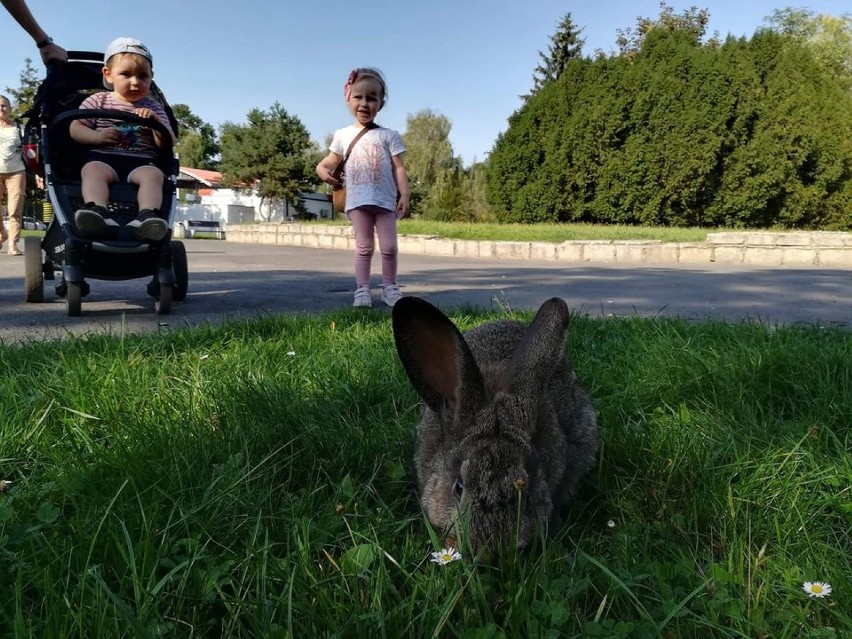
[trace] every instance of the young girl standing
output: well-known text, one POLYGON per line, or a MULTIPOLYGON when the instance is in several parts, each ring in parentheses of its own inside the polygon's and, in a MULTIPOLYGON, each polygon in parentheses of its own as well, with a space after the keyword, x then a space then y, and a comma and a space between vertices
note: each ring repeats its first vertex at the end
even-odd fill
POLYGON ((356 68, 350 73, 344 86, 344 96, 348 107, 355 120, 353 125, 335 131, 329 153, 316 167, 317 174, 323 181, 334 186, 341 185, 333 173, 346 154, 352 142, 365 128, 369 129, 355 143, 345 164, 346 214, 352 225, 356 242, 355 272, 356 282, 353 305, 357 307, 369 307, 373 304, 370 289, 370 272, 374 246, 374 235, 378 235, 382 264, 382 301, 392 307, 402 296, 396 281, 398 262, 396 219, 409 217, 409 186, 403 156, 405 148, 398 132, 374 124, 374 119, 385 104, 387 97, 386 83, 380 71, 373 68, 356 68))

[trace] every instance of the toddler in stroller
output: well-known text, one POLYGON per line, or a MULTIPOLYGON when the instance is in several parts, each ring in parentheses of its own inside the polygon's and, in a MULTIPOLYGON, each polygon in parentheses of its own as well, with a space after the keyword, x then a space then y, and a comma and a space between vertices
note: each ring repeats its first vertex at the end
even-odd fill
MULTIPOLYGON (((86 153, 81 173, 83 198, 87 203, 75 212, 75 223, 81 232, 94 236, 105 235, 111 226, 119 226, 108 214, 109 184, 120 180, 138 185, 138 216, 128 223, 137 239, 160 240, 166 235, 167 225, 160 215, 164 174, 154 163, 157 147, 162 147, 164 141, 161 133, 144 127, 103 118, 72 120, 69 131, 72 138, 80 144, 97 148, 86 153)), ((168 117, 160 104, 148 96, 152 80, 152 55, 142 43, 132 38, 120 37, 109 43, 104 58, 104 85, 109 91, 91 95, 80 104, 81 109, 112 109, 132 113, 144 119, 156 118, 168 128, 168 117)))
POLYGON ((69 315, 80 315, 81 298, 90 293, 86 278, 112 280, 152 277, 147 289, 159 314, 169 313, 173 302, 186 297, 188 276, 184 243, 171 240, 178 166, 174 151, 177 123, 169 105, 152 79, 150 52, 137 40, 121 37, 110 44, 105 54, 69 51, 69 62, 50 65, 39 89, 25 132, 24 156, 44 163, 33 168, 44 173, 45 190, 55 214, 43 238, 25 238, 26 302, 43 300, 43 279, 54 279, 54 271, 62 271, 56 294, 65 298, 69 315), (105 86, 112 88, 109 92, 97 91, 105 86))

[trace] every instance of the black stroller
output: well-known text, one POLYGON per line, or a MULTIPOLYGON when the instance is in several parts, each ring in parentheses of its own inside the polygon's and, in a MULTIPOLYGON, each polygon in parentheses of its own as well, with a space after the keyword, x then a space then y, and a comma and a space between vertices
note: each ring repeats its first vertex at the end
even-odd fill
MULTIPOLYGON (((171 142, 164 143, 155 162, 165 175, 162 210, 169 229, 162 241, 136 240, 124 225, 138 215, 136 186, 124 183, 111 184, 109 209, 112 217, 121 227, 108 239, 92 238, 81 234, 74 223, 74 212, 83 205, 80 174, 84 149, 70 137, 69 126, 74 119, 105 117, 151 128, 161 133, 164 140, 172 139, 160 122, 113 110, 78 109, 81 102, 96 90, 102 90, 103 53, 71 51, 67 63, 51 65, 39 89, 25 129, 24 154, 31 167, 44 178, 44 187, 54 214, 43 239, 36 237, 24 237, 25 259, 25 302, 42 302, 44 298, 44 279, 55 280, 55 272, 61 273, 55 294, 65 299, 68 316, 81 315, 81 300, 90 292, 87 278, 103 280, 125 280, 150 277, 146 292, 153 298, 156 314, 169 314, 173 301, 182 301, 187 295, 188 270, 185 246, 181 241, 172 241, 178 163, 171 142)), ((170 119, 173 131, 177 134, 177 124, 172 111, 159 89, 152 84, 150 96, 161 102, 170 119)))

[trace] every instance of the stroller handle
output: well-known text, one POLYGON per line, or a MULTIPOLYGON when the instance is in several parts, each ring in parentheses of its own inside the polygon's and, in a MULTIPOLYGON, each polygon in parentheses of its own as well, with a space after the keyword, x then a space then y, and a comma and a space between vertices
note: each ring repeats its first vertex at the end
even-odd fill
POLYGON ((165 158, 172 158, 174 154, 174 143, 171 131, 156 118, 142 118, 134 114, 116 110, 106 109, 75 109, 59 113, 50 123, 49 127, 54 128, 66 122, 81 119, 90 119, 101 118, 119 120, 149 128, 159 133, 163 140, 162 146, 158 147, 158 153, 165 158))
POLYGON ((67 61, 52 60, 46 64, 46 68, 47 74, 60 70, 68 63, 83 62, 99 63, 103 64, 104 60, 104 52, 73 50, 66 50, 67 61))

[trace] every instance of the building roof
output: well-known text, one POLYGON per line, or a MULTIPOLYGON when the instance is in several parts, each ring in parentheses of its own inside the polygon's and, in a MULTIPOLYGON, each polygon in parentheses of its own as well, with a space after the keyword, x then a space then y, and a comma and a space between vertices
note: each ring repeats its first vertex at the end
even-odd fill
MULTIPOLYGON (((215 190, 222 186, 222 173, 216 171, 192 168, 181 166, 177 182, 178 188, 192 189, 202 196, 213 194, 215 190)), ((301 192, 300 197, 305 200, 311 200, 324 202, 332 200, 330 194, 315 192, 301 192)))
POLYGON ((201 186, 214 187, 220 186, 222 182, 222 175, 220 172, 193 168, 181 166, 178 181, 197 181, 201 186))

